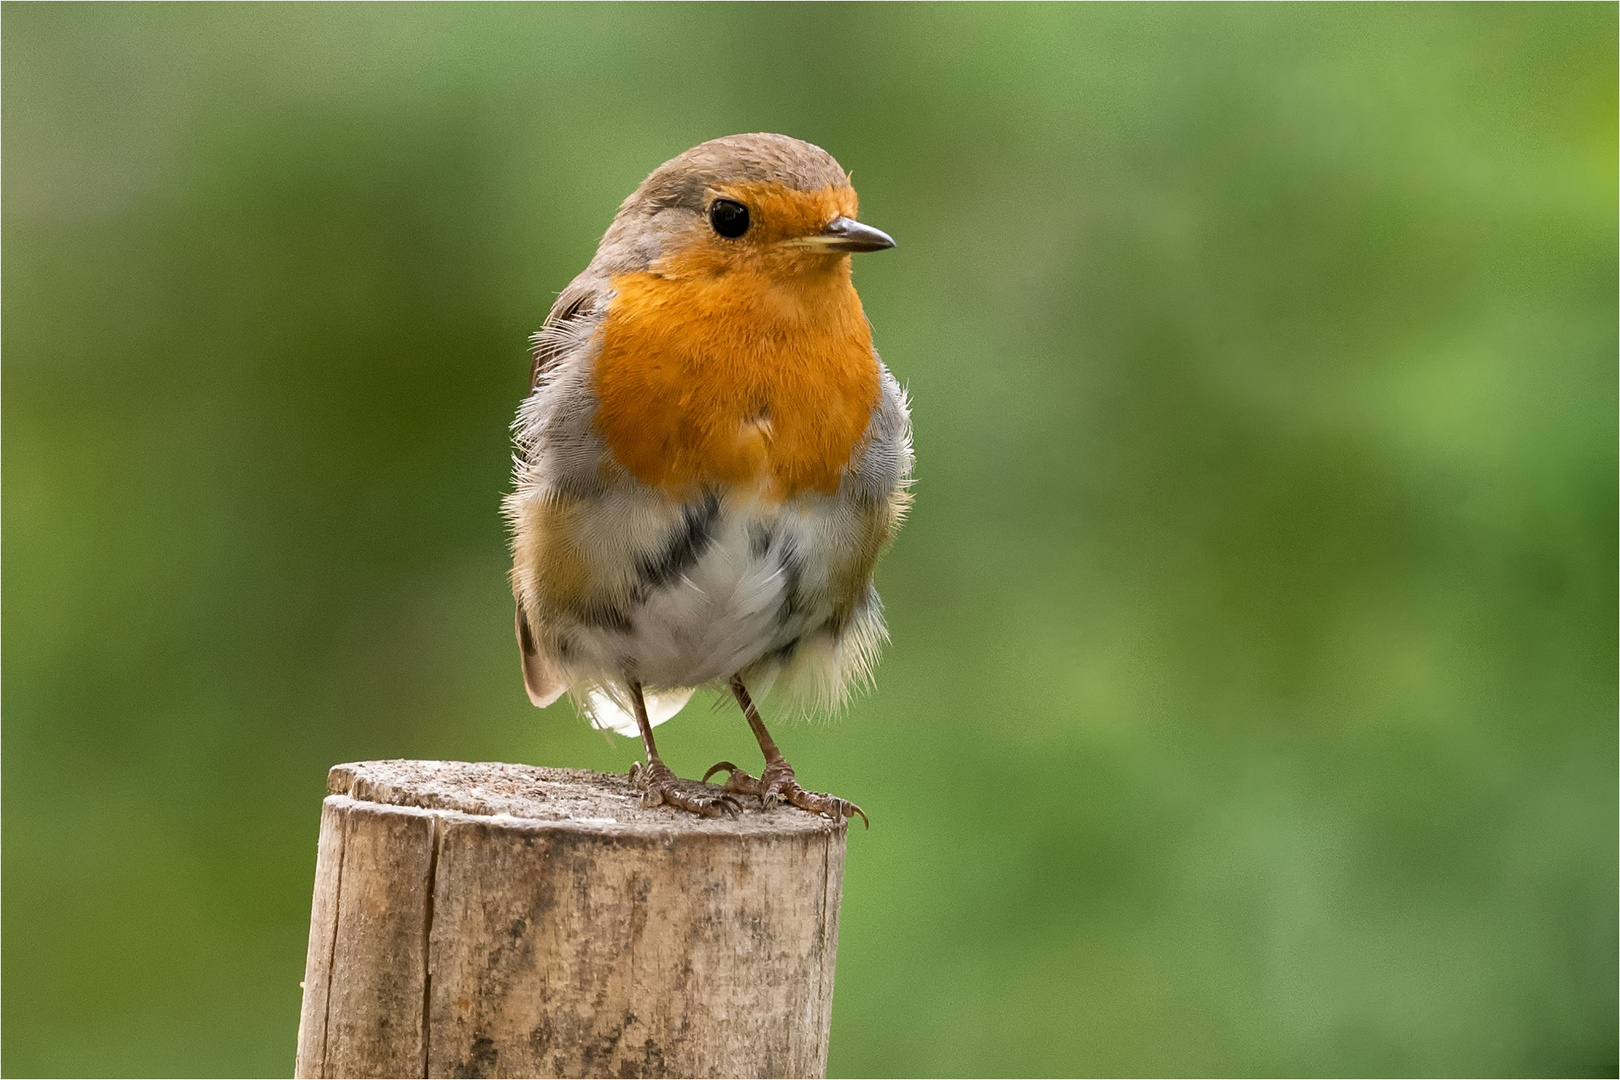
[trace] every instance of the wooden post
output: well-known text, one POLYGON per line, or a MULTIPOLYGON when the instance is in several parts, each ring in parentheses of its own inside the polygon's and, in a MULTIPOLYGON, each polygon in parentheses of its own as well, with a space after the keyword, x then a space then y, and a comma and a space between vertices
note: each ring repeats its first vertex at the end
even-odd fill
POLYGON ((664 807, 647 808, 624 776, 505 764, 387 761, 334 766, 323 810, 296 1067, 297 1077, 688 1076, 821 1076, 825 1073, 845 844, 845 826, 786 806, 762 812, 753 799, 739 818, 706 819, 664 807))

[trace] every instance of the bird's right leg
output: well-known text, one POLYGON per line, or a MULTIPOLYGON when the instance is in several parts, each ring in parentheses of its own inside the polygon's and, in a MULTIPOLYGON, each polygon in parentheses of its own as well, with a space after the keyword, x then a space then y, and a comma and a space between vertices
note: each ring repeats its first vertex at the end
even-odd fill
POLYGON ((738 814, 741 808, 737 800, 728 793, 715 796, 693 793, 665 764, 658 755, 646 707, 641 684, 634 679, 628 683, 634 709, 647 757, 647 764, 636 763, 631 767, 630 779, 643 793, 643 806, 651 807, 663 804, 708 817, 717 817, 723 813, 738 814))

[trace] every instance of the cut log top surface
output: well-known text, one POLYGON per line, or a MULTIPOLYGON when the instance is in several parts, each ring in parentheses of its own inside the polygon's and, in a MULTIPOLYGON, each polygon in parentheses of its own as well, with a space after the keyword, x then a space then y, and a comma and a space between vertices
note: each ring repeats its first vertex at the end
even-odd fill
POLYGON ((495 762, 384 760, 334 765, 328 776, 328 792, 364 802, 513 820, 514 827, 526 822, 620 835, 681 834, 795 835, 842 832, 846 825, 785 805, 763 811, 757 798, 738 796, 745 812, 735 817, 706 818, 666 806, 642 807, 641 794, 625 775, 495 762))

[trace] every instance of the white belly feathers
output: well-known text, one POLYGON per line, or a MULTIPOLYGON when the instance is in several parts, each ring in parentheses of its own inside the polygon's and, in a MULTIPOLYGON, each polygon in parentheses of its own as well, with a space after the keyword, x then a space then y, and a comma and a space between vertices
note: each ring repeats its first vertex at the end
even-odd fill
MULTIPOLYGON (((655 557, 641 556, 637 570, 648 587, 627 614, 627 626, 581 626, 568 636, 569 668, 600 672, 607 681, 629 670, 648 688, 650 718, 655 724, 675 713, 691 695, 692 687, 723 680, 803 637, 817 613, 823 622, 831 612, 797 610, 797 554, 810 548, 815 532, 810 513, 793 509, 768 510, 755 503, 732 507, 713 499, 671 509, 672 542, 655 557)), ((633 716, 609 692, 597 691, 588 698, 588 710, 595 725, 633 736, 638 731, 633 716)))

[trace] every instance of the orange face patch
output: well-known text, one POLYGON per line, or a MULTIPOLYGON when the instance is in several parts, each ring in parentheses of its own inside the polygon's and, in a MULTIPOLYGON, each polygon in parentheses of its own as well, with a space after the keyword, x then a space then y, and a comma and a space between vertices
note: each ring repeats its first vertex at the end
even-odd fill
POLYGON ((802 192, 771 183, 748 183, 725 186, 717 190, 719 195, 742 203, 750 209, 751 223, 749 233, 736 241, 720 240, 729 245, 751 241, 758 245, 765 245, 817 233, 838 216, 857 217, 858 199, 853 187, 827 188, 811 192, 802 192))
POLYGON ((867 321, 851 282, 848 256, 797 249, 782 242, 819 232, 833 217, 855 215, 855 193, 846 187, 803 193, 772 185, 739 185, 720 192, 749 206, 751 223, 747 234, 731 241, 698 222, 689 240, 642 272, 615 276, 614 295, 601 329, 602 351, 597 364, 598 425, 614 457, 642 483, 680 490, 708 482, 757 486, 766 497, 780 499, 808 490, 832 494, 880 396, 879 374, 867 321))

